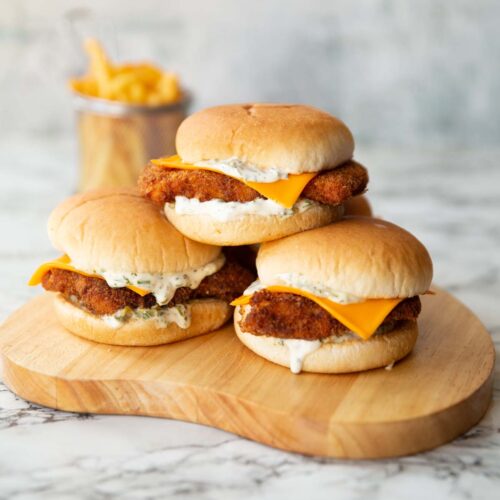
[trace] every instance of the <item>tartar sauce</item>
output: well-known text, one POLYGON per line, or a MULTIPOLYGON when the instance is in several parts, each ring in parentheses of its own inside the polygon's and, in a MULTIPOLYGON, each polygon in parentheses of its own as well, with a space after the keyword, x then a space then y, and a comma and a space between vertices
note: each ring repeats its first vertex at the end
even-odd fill
POLYGON ((117 329, 129 322, 141 319, 154 321, 156 328, 162 328, 167 326, 172 323, 176 324, 181 328, 185 329, 189 327, 191 323, 191 309, 189 305, 183 304, 178 304, 171 307, 153 307, 148 309, 144 308, 133 309, 129 307, 126 307, 117 311, 111 315, 104 315, 100 317, 106 324, 112 328, 117 329))
POLYGON ((286 286, 310 293, 319 297, 323 297, 340 304, 347 304, 360 302, 366 300, 343 292, 336 291, 324 285, 307 280, 302 274, 296 273, 278 274, 272 282, 265 285, 259 280, 254 281, 243 293, 243 295, 251 295, 270 286, 276 285, 281 286, 286 286))
POLYGON ((243 295, 252 295, 257 292, 265 288, 266 288, 259 279, 257 279, 247 287, 243 293, 243 295))
POLYGON ((286 217, 303 212, 318 204, 310 200, 304 199, 299 199, 292 208, 287 208, 272 200, 259 198, 249 202, 228 202, 218 199, 201 202, 196 198, 189 198, 182 196, 176 196, 174 204, 169 204, 169 206, 174 208, 175 212, 181 215, 208 215, 215 220, 224 222, 237 219, 247 215, 275 216, 286 217))
POLYGON ((348 304, 361 302, 367 300, 341 291, 335 290, 328 286, 317 282, 313 282, 308 279, 301 273, 284 273, 276 276, 276 285, 283 285, 302 290, 310 293, 316 296, 326 298, 334 302, 341 304, 348 304))
POLYGON ((283 341, 289 351, 289 355, 290 371, 295 374, 297 374, 301 372, 304 359, 311 353, 315 351, 321 347, 321 341, 317 340, 312 341, 297 339, 286 339, 283 341))
MULTIPOLYGON (((276 338, 276 342, 281 345, 285 345, 288 349, 289 353, 289 363, 291 372, 297 374, 301 372, 303 363, 307 356, 318 349, 324 344, 340 344, 351 341, 355 341, 364 342, 358 335, 351 331, 348 331, 340 335, 335 335, 319 340, 285 339, 280 339, 276 338)), ((381 335, 390 332, 394 327, 394 322, 385 325, 381 325, 373 335, 381 335)), ((385 369, 391 370, 393 363, 385 369)))
POLYGON ((196 166, 202 166, 209 167, 222 173, 242 180, 266 183, 272 183, 279 180, 288 178, 288 174, 284 172, 281 172, 275 168, 268 168, 264 169, 258 166, 234 157, 223 160, 206 160, 195 163, 196 166))
POLYGON ((154 295, 156 300, 159 305, 165 305, 171 300, 178 288, 185 287, 196 289, 204 278, 218 271, 225 264, 225 256, 222 254, 215 260, 203 266, 179 273, 166 274, 158 273, 138 273, 116 272, 101 270, 103 269, 91 271, 103 277, 103 278, 111 288, 119 288, 131 285, 141 288, 148 291, 154 295))

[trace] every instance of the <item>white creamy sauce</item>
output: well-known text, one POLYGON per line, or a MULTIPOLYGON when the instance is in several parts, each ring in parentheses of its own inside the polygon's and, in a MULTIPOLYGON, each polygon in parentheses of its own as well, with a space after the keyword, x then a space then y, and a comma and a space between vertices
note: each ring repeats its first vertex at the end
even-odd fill
MULTIPOLYGON (((114 329, 118 329, 123 326, 125 323, 124 319, 118 318, 115 313, 114 315, 105 315, 101 316, 101 318, 107 326, 108 326, 114 329)), ((122 310, 118 311, 119 312, 122 310)))
MULTIPOLYGON (((275 339, 278 344, 287 346, 289 353, 289 359, 290 369, 292 373, 297 374, 301 372, 303 363, 307 356, 318 349, 324 344, 341 344, 350 341, 363 341, 363 339, 353 332, 349 331, 341 335, 335 335, 319 340, 285 339, 275 339)), ((381 335, 392 330, 395 324, 391 322, 378 328, 374 335, 381 335)), ((384 368, 387 370, 393 370, 394 362, 384 368)))
POLYGON ((333 336, 320 340, 285 339, 279 339, 278 342, 281 343, 287 347, 289 352, 289 363, 291 372, 297 374, 301 372, 303 363, 306 357, 313 352, 320 348, 323 343, 331 343, 340 344, 344 342, 361 339, 353 332, 348 332, 338 336, 333 336))
POLYGON ((135 309, 127 307, 119 310, 112 315, 104 315, 100 317, 107 325, 114 329, 118 329, 127 323, 136 320, 152 320, 157 328, 162 328, 174 323, 181 328, 185 329, 189 327, 191 323, 191 310, 189 305, 183 304, 179 304, 171 307, 155 307, 148 309, 141 308, 135 309))
POLYGON ((259 198, 249 202, 227 202, 220 199, 213 199, 205 202, 201 202, 196 198, 187 198, 183 196, 176 196, 175 203, 167 204, 171 207, 180 215, 207 215, 218 221, 225 222, 238 219, 246 215, 274 216, 285 217, 289 217, 297 213, 303 212, 318 204, 308 199, 299 199, 292 208, 287 208, 272 200, 259 198))
POLYGON ((335 290, 323 284, 315 282, 312 282, 303 275, 299 273, 286 273, 276 276, 276 285, 283 285, 302 290, 310 293, 316 296, 326 298, 334 302, 341 304, 348 304, 361 302, 367 299, 365 299, 343 292, 335 290))
POLYGON ((250 284, 248 288, 243 292, 243 295, 252 295, 257 292, 265 288, 265 287, 259 279, 257 279, 257 280, 250 284))
POLYGON ((317 340, 312 341, 297 339, 284 339, 283 341, 289 351, 289 357, 290 369, 292 373, 297 374, 301 372, 304 360, 308 355, 321 347, 321 341, 317 340))
POLYGON ((203 266, 182 272, 169 274, 153 273, 138 273, 114 272, 103 270, 93 270, 92 272, 101 275, 111 288, 119 288, 132 285, 148 291, 154 295, 156 300, 159 305, 167 304, 172 298, 178 288, 185 287, 196 289, 204 278, 218 271, 225 264, 225 258, 222 253, 217 259, 203 266))
POLYGON ((314 283, 308 280, 302 275, 298 273, 278 274, 273 281, 265 285, 259 280, 254 281, 243 293, 243 295, 251 295, 270 286, 277 285, 290 287, 310 293, 319 297, 323 297, 340 304, 347 304, 361 302, 366 300, 343 292, 336 291, 324 285, 318 283, 314 283))
POLYGON ((266 183, 272 183, 279 180, 288 178, 288 174, 280 171, 275 168, 268 168, 264 169, 258 166, 241 160, 235 157, 234 157, 223 160, 207 160, 198 162, 193 165, 200 166, 209 167, 222 173, 242 180, 266 183))

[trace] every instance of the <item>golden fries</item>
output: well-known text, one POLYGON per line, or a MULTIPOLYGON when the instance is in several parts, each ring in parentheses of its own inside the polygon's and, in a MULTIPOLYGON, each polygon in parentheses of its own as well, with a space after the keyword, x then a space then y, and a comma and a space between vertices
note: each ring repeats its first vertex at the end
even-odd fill
POLYGON ((85 49, 89 57, 90 62, 88 74, 81 78, 70 80, 69 84, 72 90, 81 94, 132 104, 155 106, 176 102, 181 98, 181 92, 177 76, 169 72, 164 72, 152 64, 148 63, 114 65, 109 60, 99 42, 93 39, 88 39, 85 43, 85 49))

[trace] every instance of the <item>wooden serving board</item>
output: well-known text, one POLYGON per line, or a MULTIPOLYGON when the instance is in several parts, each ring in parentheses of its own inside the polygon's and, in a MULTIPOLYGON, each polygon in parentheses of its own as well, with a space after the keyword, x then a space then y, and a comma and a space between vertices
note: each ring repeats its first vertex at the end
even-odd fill
POLYGON ((70 334, 59 325, 52 309, 51 297, 44 295, 32 300, 12 315, 0 329, 0 348, 3 361, 3 378, 7 385, 22 398, 50 407, 75 412, 146 415, 178 419, 214 426, 284 450, 335 457, 364 458, 390 457, 415 453, 438 446, 465 432, 480 420, 487 408, 491 398, 494 349, 488 333, 477 318, 464 306, 449 294, 439 290, 435 296, 423 296, 423 311, 419 320, 420 336, 413 353, 390 370, 379 369, 357 374, 336 375, 302 374, 296 375, 255 355, 238 341, 231 326, 214 333, 169 345, 149 348, 108 346, 84 340, 70 334))

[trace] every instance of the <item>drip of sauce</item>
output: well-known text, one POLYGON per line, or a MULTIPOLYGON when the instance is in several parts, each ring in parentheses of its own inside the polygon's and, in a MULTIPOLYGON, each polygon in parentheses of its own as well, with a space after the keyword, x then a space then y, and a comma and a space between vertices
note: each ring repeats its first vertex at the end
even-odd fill
MULTIPOLYGON (((351 341, 362 342, 358 335, 350 331, 340 335, 335 335, 319 340, 285 339, 276 339, 281 345, 285 345, 288 349, 289 353, 289 362, 292 373, 297 374, 301 372, 303 363, 307 356, 318 349, 324 344, 332 343, 335 344, 340 344, 351 341)), ((395 323, 391 322, 383 325, 376 331, 374 335, 382 335, 393 330, 395 323)), ((384 368, 387 370, 393 370, 394 362, 384 368)))
POLYGON ((321 347, 321 341, 317 340, 312 341, 297 339, 285 339, 284 343, 287 347, 289 351, 289 359, 290 369, 292 373, 297 374, 301 372, 303 363, 305 359, 308 355, 321 347))

